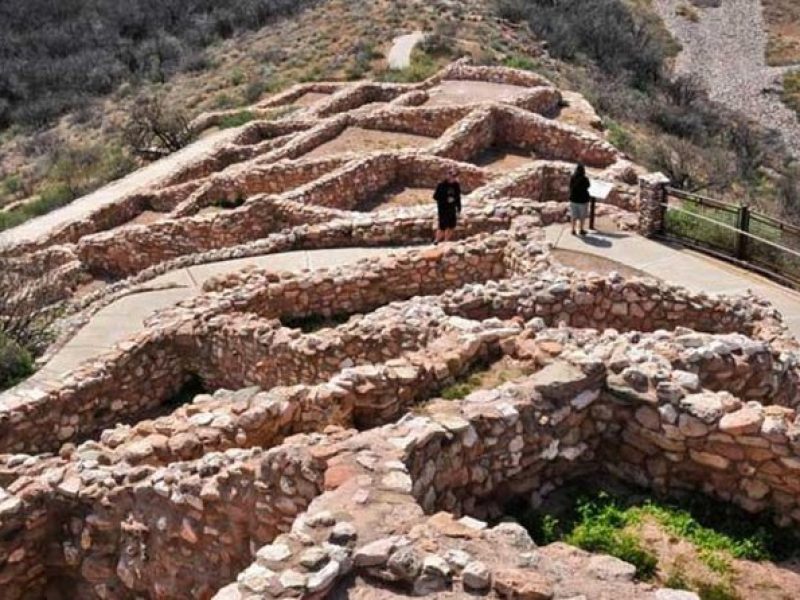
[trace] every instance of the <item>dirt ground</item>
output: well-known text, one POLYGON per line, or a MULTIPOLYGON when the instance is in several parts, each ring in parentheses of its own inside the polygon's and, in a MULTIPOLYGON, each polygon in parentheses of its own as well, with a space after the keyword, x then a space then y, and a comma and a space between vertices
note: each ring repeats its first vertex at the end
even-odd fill
POLYGON ((146 210, 135 217, 122 225, 122 226, 139 225, 148 225, 159 221, 167 217, 168 213, 146 210))
POLYGON ((728 584, 738 595, 740 599, 777 600, 797 600, 800 596, 800 565, 795 561, 778 563, 731 559, 729 573, 721 575, 713 571, 701 560, 697 548, 691 543, 671 535, 657 523, 648 519, 642 523, 639 535, 645 547, 654 553, 658 558, 659 579, 663 582, 672 574, 679 574, 688 582, 700 582, 710 584, 728 584))
POLYGON ((652 278, 652 276, 644 272, 609 259, 571 250, 560 249, 556 248, 551 251, 551 254, 557 263, 582 271, 592 271, 602 275, 606 275, 612 272, 616 272, 627 278, 634 277, 648 277, 652 278))
POLYGON ((436 106, 486 101, 511 101, 527 90, 523 87, 489 82, 444 80, 428 92, 430 96, 424 105, 431 106, 436 106))
POLYGON ((535 158, 532 154, 526 154, 522 151, 508 148, 498 148, 492 147, 480 153, 472 162, 478 166, 486 168, 491 171, 500 172, 508 172, 532 163, 535 158))
POLYGON ((304 158, 329 156, 336 154, 351 152, 361 152, 383 150, 395 150, 403 148, 418 148, 426 146, 433 142, 434 138, 398 132, 391 132, 353 127, 348 127, 337 137, 317 147, 305 155, 304 158))
POLYGON ((73 296, 74 299, 80 299, 106 286, 106 282, 99 279, 92 279, 92 280, 76 287, 73 296))
POLYGON ((379 194, 360 205, 357 209, 364 212, 372 212, 385 210, 393 208, 415 206, 433 204, 432 194, 434 190, 430 188, 407 187, 400 185, 387 188, 379 194))
POLYGON ((218 206, 206 206, 198 211, 195 216, 203 216, 216 214, 224 211, 224 209, 218 206))
POLYGON ((774 65, 784 65, 800 63, 800 2, 796 0, 762 0, 764 15, 767 26, 769 37, 767 52, 768 63, 774 65))
POLYGON ((581 95, 575 92, 567 91, 562 91, 563 100, 567 103, 560 110, 555 120, 589 130, 594 129, 600 131, 602 130, 602 121, 590 103, 581 95))
POLYGON ((296 99, 291 103, 297 106, 302 106, 306 107, 311 106, 317 103, 330 97, 331 94, 325 93, 311 92, 307 92, 296 99))

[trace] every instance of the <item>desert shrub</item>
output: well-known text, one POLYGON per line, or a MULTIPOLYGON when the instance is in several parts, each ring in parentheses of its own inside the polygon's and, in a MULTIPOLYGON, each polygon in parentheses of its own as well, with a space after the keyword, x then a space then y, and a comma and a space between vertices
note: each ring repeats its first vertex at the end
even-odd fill
POLYGON ((389 82, 397 82, 406 83, 422 81, 435 74, 438 68, 437 64, 432 56, 417 48, 412 54, 410 65, 404 69, 398 70, 387 70, 380 75, 381 80, 389 82))
POLYGON ((800 70, 792 70, 786 72, 783 79, 783 90, 782 97, 784 102, 791 108, 796 111, 800 117, 800 70))
POLYGON ((245 75, 240 68, 234 68, 230 76, 230 82, 232 86, 237 86, 242 84, 245 80, 245 75))
POLYGON ((25 213, 15 210, 7 211, 0 212, 0 231, 2 231, 18 225, 24 222, 29 218, 25 213))
POLYGON ((232 114, 226 115, 220 120, 219 127, 223 129, 241 126, 255 119, 255 116, 252 112, 244 110, 246 111, 240 111, 232 114))
POLYGON ((374 41, 360 39, 354 45, 351 50, 352 59, 346 70, 346 75, 349 80, 356 80, 361 78, 371 70, 371 65, 373 60, 382 55, 375 49, 374 41))
POLYGON ((0 192, 4 195, 13 195, 19 192, 22 188, 22 183, 21 178, 17 175, 10 175, 2 180, 0 183, 0 192))
POLYGON ((35 198, 14 209, 0 213, 0 231, 16 226, 32 218, 46 214, 71 202, 77 197, 90 192, 107 183, 125 175, 136 167, 136 163, 126 151, 118 144, 101 145, 69 145, 65 144, 50 152, 51 163, 40 184, 35 198))
POLYGON ((133 104, 133 108, 124 129, 123 136, 126 142, 133 152, 137 153, 148 152, 154 148, 163 150, 167 152, 173 152, 187 145, 192 140, 193 135, 189 127, 189 118, 182 109, 167 105, 162 98, 155 96, 141 97, 133 104))
POLYGON ((185 54, 181 60, 182 70, 188 72, 195 73, 204 71, 210 68, 212 64, 207 54, 203 49, 185 54))
POLYGON ((631 136, 627 130, 619 123, 611 119, 604 120, 604 125, 608 132, 608 139, 610 143, 624 152, 630 151, 633 147, 633 141, 631 136))
POLYGON ((653 22, 633 11, 622 0, 562 0, 558 2, 547 0, 496 0, 499 15, 515 21, 527 21, 535 33, 549 43, 550 52, 558 58, 573 60, 585 57, 606 72, 618 75, 623 73, 635 87, 644 88, 661 79, 663 62, 668 53, 668 48, 655 32, 653 22))
POLYGON ((154 2, 150 0, 27 0, 0 3, 0 114, 0 128, 16 123, 33 127, 44 126, 65 112, 83 104, 86 98, 109 93, 125 81, 149 80, 163 82, 180 70, 201 70, 208 67, 202 50, 217 40, 229 37, 238 31, 258 29, 278 17, 299 11, 315 0, 168 0, 154 2))
POLYGON ((32 373, 33 369, 33 357, 39 355, 53 339, 49 329, 59 312, 59 301, 57 289, 59 283, 51 273, 35 277, 28 277, 8 268, 0 271, 0 390, 14 385, 32 373))
POLYGON ((506 58, 503 62, 503 65, 512 68, 533 71, 538 71, 540 66, 535 60, 527 56, 516 54, 506 58))
POLYGON ((800 217, 800 164, 795 163, 786 167, 778 178, 777 193, 777 202, 782 211, 786 214, 794 216, 795 218, 800 217))
POLYGON ((243 99, 248 104, 252 104, 258 101, 268 88, 268 84, 263 78, 257 78, 250 81, 245 88, 243 92, 243 99))
POLYGON ((15 385, 33 372, 33 362, 30 353, 13 340, 0 331, 0 390, 6 389, 15 385))
POLYGON ((428 54, 444 56, 449 56, 453 55, 457 45, 458 31, 456 22, 448 19, 441 19, 436 22, 433 31, 426 36, 422 41, 420 45, 421 49, 428 54))

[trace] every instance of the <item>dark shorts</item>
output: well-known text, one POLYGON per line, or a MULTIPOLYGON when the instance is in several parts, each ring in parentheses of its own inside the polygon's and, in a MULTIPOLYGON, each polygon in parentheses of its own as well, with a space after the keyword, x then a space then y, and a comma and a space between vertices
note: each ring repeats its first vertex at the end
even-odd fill
POLYGON ((440 212, 438 216, 438 229, 443 230, 455 229, 457 225, 457 215, 456 211, 449 211, 445 212, 440 212))

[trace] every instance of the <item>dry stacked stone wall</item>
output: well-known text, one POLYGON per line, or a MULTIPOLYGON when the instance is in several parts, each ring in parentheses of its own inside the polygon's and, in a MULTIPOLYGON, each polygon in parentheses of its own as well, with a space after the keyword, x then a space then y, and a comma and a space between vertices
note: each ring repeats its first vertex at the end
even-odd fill
MULTIPOLYGON (((538 547, 518 523, 497 523, 509 500, 522 498, 534 505, 564 482, 603 473, 668 494, 699 493, 721 498, 754 513, 768 511, 787 528, 800 526, 800 431, 797 345, 770 304, 755 297, 699 294, 654 280, 580 272, 557 265, 544 242, 542 226, 566 221, 568 176, 579 159, 615 183, 603 215, 638 217, 641 232, 653 232, 663 179, 645 174, 599 137, 556 121, 560 92, 533 73, 457 62, 419 85, 314 83, 297 86, 256 106, 262 119, 242 128, 231 142, 167 178, 161 186, 125 198, 34 243, 8 250, 3 259, 19 275, 65 284, 41 286, 52 298, 98 274, 118 280, 74 304, 74 322, 171 270, 208 262, 295 250, 365 246, 404 246, 431 241, 433 205, 362 211, 375 196, 399 187, 433 187, 449 169, 457 169, 465 192, 462 222, 454 241, 317 271, 243 270, 208 280, 199 295, 150 316, 141 332, 61 378, 38 385, 25 385, 0 395, 0 586, 4 598, 135 599, 243 599, 473 595, 491 598, 617 598, 621 600, 697 600, 697 595, 641 583, 630 563, 559 544, 538 547), (302 158, 351 127, 431 136, 428 147, 302 158), (453 79, 506 83, 528 88, 512 102, 426 107, 430 88, 453 79), (509 361, 520 367, 520 376, 499 386, 488 379, 463 399, 443 400, 444 390, 509 361), (494 147, 533 152, 538 158, 505 173, 468 163, 494 147), (168 213, 159 224, 122 225, 146 210, 168 213), (309 92, 329 97, 287 114, 290 106, 309 92)), ((194 122, 198 130, 225 117, 219 112, 194 122)))

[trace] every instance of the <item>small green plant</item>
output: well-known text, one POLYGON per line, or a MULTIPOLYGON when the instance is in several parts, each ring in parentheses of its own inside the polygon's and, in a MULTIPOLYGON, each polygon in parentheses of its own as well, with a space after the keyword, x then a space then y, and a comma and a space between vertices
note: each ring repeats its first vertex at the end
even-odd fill
POLYGON ((226 109, 234 107, 237 103, 235 99, 226 93, 221 93, 214 98, 213 105, 215 109, 226 109))
POLYGON ((7 177, 0 182, 0 195, 12 195, 17 193, 21 189, 22 185, 21 178, 17 175, 12 175, 7 177))
POLYGON ((660 501, 633 493, 615 492, 613 496, 603 491, 586 491, 583 487, 578 493, 566 493, 567 505, 561 504, 556 515, 533 509, 523 500, 511 501, 505 511, 526 528, 537 543, 546 544, 561 540, 589 551, 608 553, 636 566, 637 578, 648 579, 655 575, 658 558, 642 545, 639 532, 644 522, 655 523, 674 538, 688 541, 694 546, 701 561, 719 576, 722 582, 690 581, 682 571, 678 560, 665 579, 664 586, 675 589, 693 589, 705 600, 734 600, 738 598, 730 582, 734 570, 733 559, 784 561, 798 555, 798 536, 793 530, 776 527, 768 514, 755 516, 744 513, 740 508, 699 495, 677 502, 660 501))
POLYGON ((650 579, 655 575, 658 560, 656 556, 642 547, 641 543, 634 533, 625 530, 628 526, 639 523, 638 516, 622 509, 605 494, 600 494, 596 500, 584 500, 579 502, 577 510, 580 517, 579 523, 565 539, 566 542, 592 552, 600 552, 608 554, 630 563, 636 567, 636 576, 641 579, 650 579))
POLYGON ((730 584, 724 583, 699 583, 698 585, 697 592, 701 599, 702 600, 740 600, 741 597, 731 588, 730 584))
POLYGON ((245 75, 240 68, 234 68, 231 74, 230 79, 231 85, 236 86, 241 85, 245 80, 245 75))
POLYGON ((250 111, 245 110, 223 116, 219 123, 219 128, 224 129, 238 127, 247 123, 255 119, 255 115, 250 111))
POLYGON ((624 152, 629 152, 633 146, 633 140, 630 134, 617 122, 611 119, 604 120, 604 124, 608 132, 608 140, 613 145, 624 152))
POLYGON ((387 82, 404 83, 410 83, 422 81, 434 75, 438 69, 438 65, 432 56, 416 48, 412 54, 410 65, 404 69, 398 70, 388 70, 381 74, 380 79, 387 82))
POLYGON ((517 69, 533 71, 537 71, 540 67, 538 62, 528 56, 517 54, 507 57, 503 62, 504 66, 517 69))
POLYGON ((668 575, 664 582, 664 587, 679 590, 690 590, 691 588, 690 584, 683 574, 676 570, 672 570, 668 575))
POLYGON ((464 398, 476 389, 475 386, 468 383, 456 383, 444 388, 441 392, 441 397, 447 400, 459 400, 464 398))
POLYGON ((15 385, 33 373, 33 361, 29 352, 13 340, 0 331, 0 390, 6 389, 15 385))
POLYGON ((782 97, 785 104, 794 110, 800 115, 800 70, 795 70, 785 73, 783 80, 783 90, 782 97))

